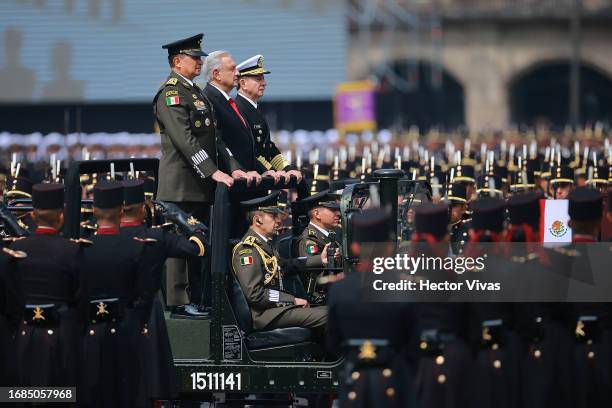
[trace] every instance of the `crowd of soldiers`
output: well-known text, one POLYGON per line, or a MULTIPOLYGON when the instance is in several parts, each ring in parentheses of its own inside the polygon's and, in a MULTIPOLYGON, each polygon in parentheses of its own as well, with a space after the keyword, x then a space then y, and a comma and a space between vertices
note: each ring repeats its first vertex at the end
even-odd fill
POLYGON ((406 197, 398 203, 401 212, 399 241, 425 243, 432 254, 457 256, 478 251, 478 243, 522 242, 521 254, 497 258, 508 270, 533 271, 574 262, 582 256, 579 249, 545 250, 541 245, 540 199, 568 199, 573 240, 577 243, 598 242, 610 237, 610 147, 604 135, 592 136, 587 143, 499 141, 474 147, 468 138, 462 146, 440 140, 427 148, 416 144, 392 148, 374 143, 364 147, 358 156, 355 146, 343 147, 325 163, 316 157, 287 160, 276 147, 257 104, 265 89, 263 58, 260 54, 237 65, 227 51, 212 52, 202 63, 201 35, 165 45, 172 72, 159 88, 153 103, 161 134, 162 153, 158 181, 145 174, 103 174, 81 178, 84 198, 92 198, 92 208, 85 206, 80 238, 62 238, 65 200, 61 169, 53 167, 43 184, 30 181, 24 164, 12 162, 4 193, 0 286, 1 364, 1 383, 24 386, 78 386, 82 406, 147 406, 152 400, 176 398, 172 359, 159 292, 165 265, 165 303, 177 317, 200 319, 210 315, 210 277, 206 231, 218 182, 230 188, 239 178, 258 185, 264 177, 297 181, 306 188, 296 206, 291 192, 277 191, 240 197, 233 207, 236 244, 232 249, 232 269, 251 310, 253 331, 298 326, 312 328, 326 348, 325 360, 346 356, 339 397, 342 406, 411 406, 434 407, 505 406, 609 406, 612 401, 612 311, 608 303, 480 303, 367 303, 360 300, 361 281, 372 260, 362 257, 349 274, 337 273, 339 263, 360 258, 361 242, 390 242, 391 254, 397 243, 389 228, 389 212, 373 204, 351 218, 352 244, 347 255, 339 251, 340 194, 347 185, 372 181, 375 169, 394 168, 425 187, 432 202, 406 197), (285 251, 276 248, 291 209, 302 208, 306 217, 285 251), (207 84, 203 90, 192 81, 203 68, 207 84), (229 94, 236 85, 240 89, 235 101, 229 94))

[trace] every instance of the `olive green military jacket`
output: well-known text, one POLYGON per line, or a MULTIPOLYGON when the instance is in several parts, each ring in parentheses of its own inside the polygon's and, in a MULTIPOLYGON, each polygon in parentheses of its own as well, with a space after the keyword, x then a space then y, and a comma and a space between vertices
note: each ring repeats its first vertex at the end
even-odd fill
MULTIPOLYGON (((324 248, 330 241, 329 237, 324 234, 310 223, 304 230, 300 236, 298 242, 298 252, 300 257, 304 256, 309 257, 315 256, 319 258, 324 248)), ((337 247, 341 247, 337 240, 336 242, 337 247)))
POLYGON ((234 247, 232 255, 232 267, 251 309, 254 329, 261 329, 287 310, 299 306, 293 305, 295 297, 283 289, 283 276, 280 265, 280 258, 269 242, 265 242, 257 233, 250 228, 241 241, 234 247))
POLYGON ((173 71, 158 91, 153 101, 154 112, 160 128, 161 138, 161 153, 157 199, 180 202, 213 202, 216 182, 210 176, 219 168, 228 173, 240 168, 240 164, 236 161, 216 130, 215 116, 212 105, 196 84, 192 85, 173 71))

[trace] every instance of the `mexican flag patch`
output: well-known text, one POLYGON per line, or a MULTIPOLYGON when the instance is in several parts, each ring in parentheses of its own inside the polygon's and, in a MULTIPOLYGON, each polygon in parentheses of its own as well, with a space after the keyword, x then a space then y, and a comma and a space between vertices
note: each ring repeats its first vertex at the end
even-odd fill
POLYGON ((249 265, 253 264, 253 257, 251 256, 244 256, 240 258, 240 264, 243 265, 249 265))
POLYGON ((179 96, 173 96, 169 97, 166 97, 166 104, 169 106, 176 105, 180 103, 180 100, 179 96))
POLYGON ((311 255, 314 255, 318 253, 319 252, 318 247, 318 246, 314 244, 310 244, 306 246, 306 252, 311 255))

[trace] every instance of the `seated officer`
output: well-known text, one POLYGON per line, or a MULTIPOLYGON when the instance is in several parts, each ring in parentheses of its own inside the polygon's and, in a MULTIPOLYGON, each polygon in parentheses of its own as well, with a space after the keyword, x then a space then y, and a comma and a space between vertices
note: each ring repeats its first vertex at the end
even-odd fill
MULTIPOLYGON (((298 241, 298 248, 299 256, 309 256, 318 255, 322 253, 326 245, 332 243, 338 249, 340 245, 337 239, 336 231, 340 224, 340 205, 337 200, 338 196, 326 190, 306 198, 300 201, 309 207, 308 214, 310 221, 307 228, 303 231, 298 241)), ((339 251, 337 257, 339 257, 339 251)))
MULTIPOLYGON (((329 260, 328 249, 336 247, 333 251, 333 265, 327 265, 331 268, 340 267, 341 258, 339 238, 336 231, 340 224, 340 206, 337 200, 338 196, 326 190, 301 200, 301 202, 309 208, 308 211, 309 223, 297 240, 298 256, 305 257, 310 260, 309 264, 317 270, 319 276, 323 265, 315 260, 319 260, 323 257, 329 260)), ((316 276, 310 274, 305 278, 308 293, 314 293, 316 284, 316 276)), ((324 294, 321 292, 317 294, 319 301, 324 300, 324 294)))
POLYGON ((241 206, 247 211, 247 221, 250 226, 242 241, 234 247, 232 255, 232 263, 233 269, 251 309, 254 329, 259 330, 299 326, 307 328, 317 328, 322 331, 326 323, 327 315, 327 307, 310 307, 305 299, 298 298, 284 290, 283 274, 278 253, 271 245, 271 240, 277 232, 281 225, 281 216, 282 210, 276 205, 279 193, 275 192, 267 196, 242 202, 241 206))
POLYGON ((13 263, 20 278, 25 300, 25 307, 22 323, 16 338, 16 352, 19 381, 22 386, 48 386, 75 385, 77 377, 77 350, 78 339, 75 332, 77 325, 75 309, 77 301, 78 279, 77 259, 78 245, 59 235, 64 219, 64 186, 60 184, 38 184, 33 186, 32 193, 33 219, 37 226, 33 235, 14 242, 10 249, 25 252, 28 256, 13 263))

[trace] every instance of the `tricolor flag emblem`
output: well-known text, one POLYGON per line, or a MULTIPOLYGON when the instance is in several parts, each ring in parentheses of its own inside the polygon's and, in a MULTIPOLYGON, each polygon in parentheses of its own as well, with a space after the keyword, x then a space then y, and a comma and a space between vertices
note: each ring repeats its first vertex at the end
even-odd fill
POLYGON ((169 96, 171 97, 166 97, 166 104, 169 106, 176 105, 180 103, 180 99, 179 96, 169 96))
POLYGON ((318 252, 318 248, 316 245, 312 244, 311 245, 307 245, 306 250, 307 253, 311 255, 317 254, 318 252))
POLYGON ((253 264, 253 257, 251 256, 244 256, 240 258, 240 264, 243 265, 249 265, 253 264))

